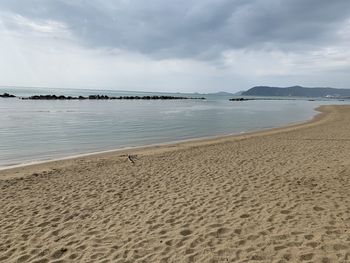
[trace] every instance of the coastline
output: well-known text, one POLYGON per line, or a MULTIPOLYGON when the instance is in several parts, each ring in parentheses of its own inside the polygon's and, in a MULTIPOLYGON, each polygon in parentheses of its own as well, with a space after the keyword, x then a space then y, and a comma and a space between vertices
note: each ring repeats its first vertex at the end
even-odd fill
POLYGON ((152 150, 152 148, 167 147, 173 147, 178 146, 183 144, 199 142, 197 143, 209 142, 207 143, 214 142, 226 138, 236 138, 248 136, 262 135, 267 132, 268 133, 300 126, 301 125, 311 124, 311 123, 319 120, 326 114, 321 109, 328 106, 319 106, 314 109, 316 112, 314 116, 310 119, 277 127, 256 130, 239 133, 205 136, 203 137, 175 140, 167 142, 150 144, 139 146, 131 146, 120 148, 82 153, 74 154, 69 154, 66 156, 54 158, 43 160, 35 160, 21 163, 11 164, 0 166, 0 171, 4 171, 13 169, 18 168, 38 165, 45 164, 52 162, 58 162, 80 158, 97 156, 105 154, 124 154, 129 153, 134 151, 138 152, 142 150, 152 150))
POLYGON ((350 224, 350 137, 350 105, 342 106, 324 106, 313 120, 303 124, 237 136, 220 137, 216 139, 189 142, 122 152, 114 152, 0 171, 0 209, 1 261, 8 262, 220 262, 348 262, 350 243, 348 231, 350 224), (128 161, 128 154, 133 155, 134 162, 128 161))

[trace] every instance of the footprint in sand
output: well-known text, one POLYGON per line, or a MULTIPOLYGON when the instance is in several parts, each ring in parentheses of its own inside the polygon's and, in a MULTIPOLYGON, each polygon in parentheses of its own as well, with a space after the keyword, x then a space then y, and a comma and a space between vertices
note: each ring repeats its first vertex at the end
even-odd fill
POLYGON ((321 211, 326 210, 323 208, 318 206, 314 206, 313 209, 318 212, 321 211))
POLYGON ((180 234, 183 236, 187 236, 193 233, 192 232, 192 231, 188 229, 183 229, 185 230, 180 231, 180 234))
POLYGON ((313 253, 307 253, 309 254, 304 254, 300 256, 300 260, 303 261, 308 261, 312 259, 314 255, 313 253))

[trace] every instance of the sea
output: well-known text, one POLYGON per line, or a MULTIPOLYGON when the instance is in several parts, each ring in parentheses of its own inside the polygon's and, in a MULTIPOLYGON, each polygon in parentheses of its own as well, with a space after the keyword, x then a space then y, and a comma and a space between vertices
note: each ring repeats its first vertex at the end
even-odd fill
POLYGON ((316 108, 321 105, 350 103, 347 101, 342 101, 318 98, 265 98, 265 100, 235 101, 229 101, 233 96, 214 94, 141 92, 104 90, 31 88, 13 87, 0 87, 0 95, 6 92, 21 97, 50 94, 72 96, 104 95, 113 96, 133 96, 162 95, 196 97, 205 97, 205 100, 73 100, 66 101, 24 100, 17 98, 0 98, 0 168, 21 164, 37 162, 102 151, 176 142, 184 140, 223 135, 240 134, 304 122, 313 118, 317 113, 316 108))

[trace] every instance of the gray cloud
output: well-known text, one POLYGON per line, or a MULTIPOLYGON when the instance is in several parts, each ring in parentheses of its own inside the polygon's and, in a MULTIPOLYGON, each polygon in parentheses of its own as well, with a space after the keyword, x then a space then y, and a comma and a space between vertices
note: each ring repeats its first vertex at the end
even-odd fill
POLYGON ((0 85, 11 85, 65 87, 107 87, 125 90, 194 91, 209 91, 222 90, 233 91, 246 89, 253 85, 267 85, 286 86, 291 85, 348 87, 349 81, 350 53, 348 46, 350 39, 350 0, 180 0, 176 1, 154 0, 150 1, 138 0, 0 0, 0 72, 0 85))
POLYGON ((162 0, 144 1, 131 0, 119 1, 107 0, 85 1, 55 0, 57 1, 37 0, 21 1, 1 0, 0 9, 14 14, 18 14, 31 19, 49 19, 64 23, 76 38, 84 45, 91 47, 119 49, 140 53, 156 58, 182 58, 211 59, 218 56, 227 50, 242 49, 254 49, 269 48, 290 50, 320 47, 328 45, 335 41, 339 41, 338 31, 350 17, 350 0, 254 0, 250 1, 238 0, 210 0, 198 1, 192 0, 166 1, 162 0))

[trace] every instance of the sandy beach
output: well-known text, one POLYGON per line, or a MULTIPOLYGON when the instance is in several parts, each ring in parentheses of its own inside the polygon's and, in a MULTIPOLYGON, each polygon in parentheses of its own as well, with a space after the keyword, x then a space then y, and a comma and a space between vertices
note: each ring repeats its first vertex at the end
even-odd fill
POLYGON ((350 262, 350 106, 322 106, 321 113, 313 121, 299 125, 251 134, 124 151, 101 154, 22 167, 0 171, 0 262, 212 262, 350 262))

